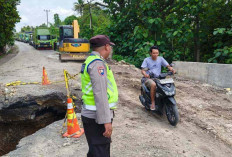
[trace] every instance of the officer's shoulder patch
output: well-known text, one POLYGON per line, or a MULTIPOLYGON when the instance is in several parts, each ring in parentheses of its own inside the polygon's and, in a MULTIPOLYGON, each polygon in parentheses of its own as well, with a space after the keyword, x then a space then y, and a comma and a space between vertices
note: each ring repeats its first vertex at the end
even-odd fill
POLYGON ((81 68, 81 72, 83 75, 85 67, 86 65, 87 64, 83 63, 81 68))
POLYGON ((104 66, 99 66, 98 68, 97 66, 98 72, 100 75, 100 76, 104 76, 105 72, 105 70, 104 66))

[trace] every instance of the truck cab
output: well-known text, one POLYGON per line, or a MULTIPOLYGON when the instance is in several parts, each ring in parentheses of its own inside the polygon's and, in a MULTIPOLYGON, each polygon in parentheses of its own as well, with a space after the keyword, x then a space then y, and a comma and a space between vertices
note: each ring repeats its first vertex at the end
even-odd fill
POLYGON ((33 35, 33 42, 34 46, 36 49, 41 48, 52 48, 51 40, 51 36, 50 32, 48 28, 36 28, 33 35))

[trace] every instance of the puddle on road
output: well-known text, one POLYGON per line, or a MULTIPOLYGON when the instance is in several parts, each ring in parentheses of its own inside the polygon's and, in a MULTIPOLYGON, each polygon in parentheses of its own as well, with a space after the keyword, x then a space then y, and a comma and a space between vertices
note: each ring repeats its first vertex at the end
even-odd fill
POLYGON ((21 139, 36 132, 38 130, 47 126, 55 121, 61 120, 65 117, 66 109, 66 102, 59 97, 49 95, 49 99, 44 100, 44 98, 38 98, 30 100, 26 102, 18 102, 11 105, 7 108, 0 110, 0 140, 1 138, 0 145, 0 156, 8 153, 16 148, 16 146, 21 139))

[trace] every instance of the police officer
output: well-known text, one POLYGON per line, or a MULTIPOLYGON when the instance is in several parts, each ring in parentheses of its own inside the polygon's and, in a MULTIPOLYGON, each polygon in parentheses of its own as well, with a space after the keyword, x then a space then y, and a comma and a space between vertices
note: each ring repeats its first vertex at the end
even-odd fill
POLYGON ((85 131, 86 138, 89 146, 89 150, 86 157, 110 157, 110 147, 112 130, 112 122, 114 114, 114 110, 116 106, 118 99, 118 92, 116 83, 112 72, 110 68, 105 61, 109 56, 112 52, 112 48, 115 44, 111 42, 107 35, 98 35, 90 38, 90 44, 93 51, 83 64, 81 69, 81 73, 82 91, 83 95, 82 97, 83 103, 81 115, 82 115, 82 120, 85 131))

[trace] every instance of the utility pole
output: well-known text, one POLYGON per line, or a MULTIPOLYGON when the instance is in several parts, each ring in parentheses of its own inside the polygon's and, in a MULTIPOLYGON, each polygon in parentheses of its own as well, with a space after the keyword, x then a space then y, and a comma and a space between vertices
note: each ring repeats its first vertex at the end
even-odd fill
POLYGON ((50 10, 48 10, 44 9, 45 13, 46 11, 47 19, 47 28, 48 26, 48 12, 50 12, 50 10))

